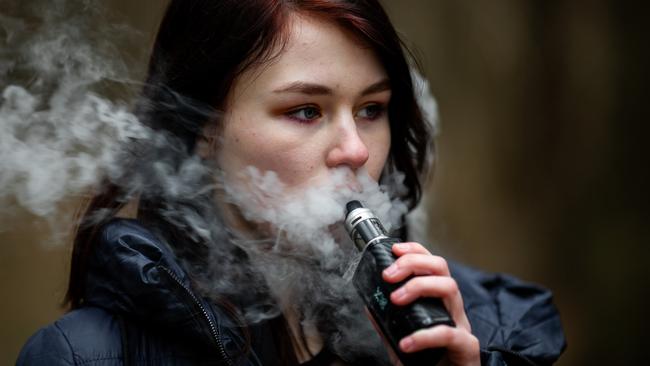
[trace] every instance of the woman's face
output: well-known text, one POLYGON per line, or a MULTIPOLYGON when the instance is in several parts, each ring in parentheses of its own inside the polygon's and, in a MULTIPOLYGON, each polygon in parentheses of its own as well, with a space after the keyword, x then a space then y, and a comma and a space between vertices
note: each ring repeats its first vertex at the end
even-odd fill
POLYGON ((348 167, 354 171, 364 167, 373 179, 378 180, 387 158, 390 147, 390 133, 387 109, 391 94, 386 72, 371 50, 357 42, 352 36, 333 24, 310 17, 295 15, 291 20, 288 43, 280 55, 269 64, 243 73, 236 81, 229 95, 217 151, 220 166, 228 178, 233 178, 247 166, 253 166, 263 172, 274 171, 288 187, 300 189, 324 182, 336 167, 348 167))

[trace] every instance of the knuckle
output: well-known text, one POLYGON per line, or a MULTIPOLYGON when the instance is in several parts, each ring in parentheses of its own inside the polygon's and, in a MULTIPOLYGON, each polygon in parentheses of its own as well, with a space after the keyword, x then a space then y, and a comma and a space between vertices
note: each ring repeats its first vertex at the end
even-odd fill
POLYGON ((426 256, 422 254, 418 254, 410 253, 411 254, 406 254, 400 257, 396 260, 398 267, 408 269, 412 272, 421 271, 430 272, 432 264, 429 256, 426 256))
POLYGON ((416 276, 406 283, 405 287, 409 294, 410 293, 420 295, 424 292, 427 293, 426 289, 430 287, 429 280, 424 276, 416 276))
POLYGON ((434 267, 435 267, 437 272, 448 273, 448 266, 446 260, 442 257, 433 255, 429 257, 430 264, 434 267))
POLYGON ((438 265, 441 270, 446 273, 449 273, 449 269, 448 262, 443 257, 437 256, 436 258, 438 262, 438 265))
POLYGON ((470 334, 470 337, 469 344, 472 350, 476 350, 476 351, 480 349, 480 343, 477 337, 472 334, 470 334))
POLYGON ((417 242, 410 242, 411 248, 419 252, 427 252, 428 254, 428 250, 421 244, 417 242))
POLYGON ((420 287, 420 280, 417 276, 404 284, 404 287, 408 294, 409 293, 417 293, 420 287))
POLYGON ((400 257, 396 260, 396 264, 401 268, 406 268, 411 266, 412 264, 412 257, 407 254, 400 257))
POLYGON ((411 334, 411 336, 416 342, 420 344, 429 340, 433 337, 432 330, 434 329, 430 328, 426 328, 424 329, 416 330, 415 332, 411 334))
POLYGON ((441 329, 439 330, 441 339, 443 340, 445 344, 451 344, 455 340, 456 334, 456 333, 453 328, 452 328, 448 326, 441 326, 441 329))
POLYGON ((459 291, 458 289, 458 285, 455 279, 451 278, 452 277, 447 277, 446 283, 445 286, 445 292, 447 292, 449 294, 454 294, 459 291))

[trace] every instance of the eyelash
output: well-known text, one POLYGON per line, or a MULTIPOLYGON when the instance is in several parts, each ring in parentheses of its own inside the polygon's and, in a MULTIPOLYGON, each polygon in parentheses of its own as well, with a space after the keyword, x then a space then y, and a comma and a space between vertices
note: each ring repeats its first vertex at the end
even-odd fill
POLYGON ((316 119, 321 117, 321 114, 319 108, 315 106, 311 105, 306 105, 308 106, 303 106, 296 109, 290 111, 286 113, 286 116, 293 120, 295 120, 301 123, 309 123, 315 120, 316 119), (318 115, 310 119, 297 117, 298 114, 307 110, 315 110, 317 114, 318 115))
POLYGON ((362 110, 365 110, 369 108, 374 108, 375 110, 375 115, 371 117, 363 117, 366 119, 372 121, 376 120, 382 117, 386 111, 386 107, 384 104, 376 103, 372 103, 374 104, 369 104, 365 106, 362 110))
MULTIPOLYGON (((306 105, 308 106, 303 106, 285 113, 287 117, 300 123, 308 124, 314 121, 322 116, 320 109, 316 106, 310 105, 306 105), (299 114, 309 110, 314 110, 317 114, 311 118, 301 118, 297 116, 299 114)), ((386 105, 378 103, 373 103, 365 106, 361 109, 361 111, 365 110, 369 108, 375 108, 375 115, 367 117, 361 117, 369 121, 373 121, 383 116, 386 110, 386 105)))

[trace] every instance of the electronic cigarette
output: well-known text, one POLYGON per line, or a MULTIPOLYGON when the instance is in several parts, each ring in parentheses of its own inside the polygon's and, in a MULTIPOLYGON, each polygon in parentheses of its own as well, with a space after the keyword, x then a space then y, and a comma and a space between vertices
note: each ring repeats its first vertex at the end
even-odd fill
POLYGON ((398 306, 392 303, 389 296, 391 292, 400 287, 412 277, 393 284, 385 282, 382 277, 382 271, 398 259, 392 254, 392 245, 402 240, 389 237, 378 218, 368 209, 363 207, 359 201, 354 200, 347 203, 346 207, 347 211, 345 225, 348 232, 357 247, 362 253, 362 257, 355 271, 353 278, 354 286, 366 305, 376 324, 404 366, 423 365, 436 365, 444 354, 445 348, 428 349, 412 353, 405 353, 400 350, 398 344, 401 339, 420 329, 442 324, 456 326, 439 298, 421 298, 409 304, 402 306, 398 306))

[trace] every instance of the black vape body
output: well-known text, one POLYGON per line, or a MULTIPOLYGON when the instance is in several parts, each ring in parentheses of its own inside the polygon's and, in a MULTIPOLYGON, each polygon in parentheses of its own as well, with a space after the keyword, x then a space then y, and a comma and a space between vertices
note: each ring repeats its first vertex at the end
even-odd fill
POLYGON ((385 230, 377 218, 357 201, 351 201, 347 206, 346 227, 357 247, 363 251, 361 260, 356 269, 353 278, 353 284, 366 305, 375 322, 397 356, 404 366, 425 365, 435 365, 444 356, 445 348, 428 349, 412 353, 404 353, 399 348, 399 341, 417 330, 443 324, 451 326, 455 326, 454 322, 440 299, 434 298, 421 298, 405 306, 397 306, 390 301, 390 294, 410 279, 410 277, 401 282, 392 284, 385 282, 382 277, 382 271, 392 264, 397 259, 392 252, 392 245, 400 241, 399 239, 388 237, 385 230))

